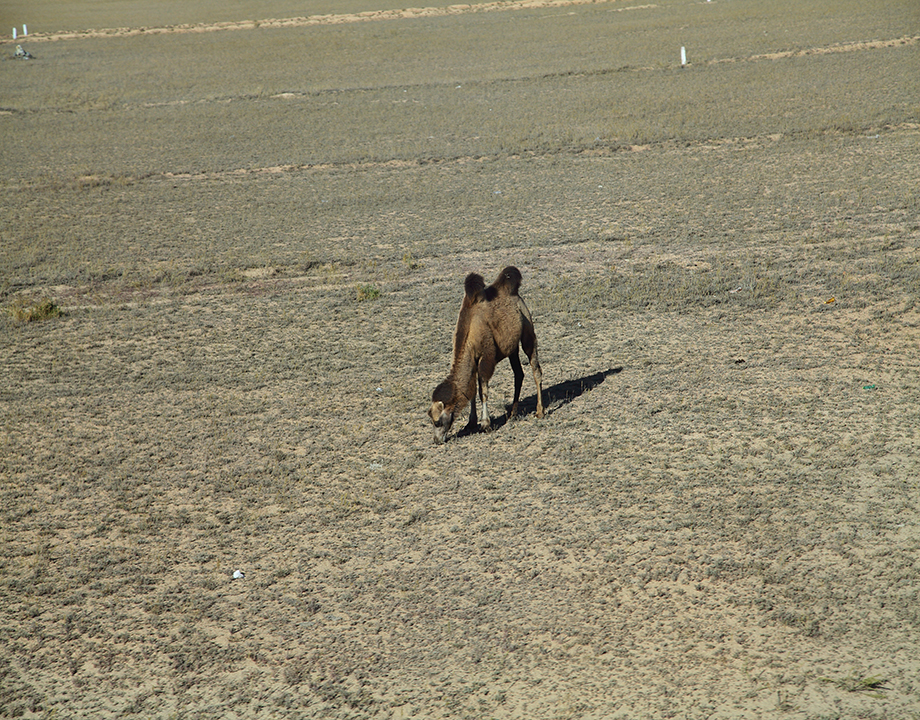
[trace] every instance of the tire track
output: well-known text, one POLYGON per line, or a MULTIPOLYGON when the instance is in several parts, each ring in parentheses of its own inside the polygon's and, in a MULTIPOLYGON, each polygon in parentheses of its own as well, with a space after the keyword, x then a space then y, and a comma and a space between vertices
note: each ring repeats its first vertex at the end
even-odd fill
POLYGON ((890 48, 917 44, 920 40, 920 35, 914 35, 885 40, 861 41, 847 42, 825 47, 817 47, 761 54, 745 57, 725 58, 710 60, 704 65, 713 65, 742 62, 775 61, 816 55, 820 55, 855 52, 890 48))

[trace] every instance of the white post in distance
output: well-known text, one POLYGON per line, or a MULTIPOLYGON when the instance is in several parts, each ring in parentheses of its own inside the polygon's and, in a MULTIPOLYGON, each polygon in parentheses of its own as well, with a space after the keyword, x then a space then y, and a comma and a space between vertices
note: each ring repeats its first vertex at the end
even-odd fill
POLYGON ((686 66, 687 62, 686 55, 686 50, 684 46, 682 46, 681 49, 681 66, 686 66))

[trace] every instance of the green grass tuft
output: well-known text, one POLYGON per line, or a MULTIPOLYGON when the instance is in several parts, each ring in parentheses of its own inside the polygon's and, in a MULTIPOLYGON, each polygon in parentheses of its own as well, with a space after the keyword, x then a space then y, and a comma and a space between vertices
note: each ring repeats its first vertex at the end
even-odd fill
POLYGON ((380 290, 372 285, 358 285, 356 288, 356 300, 359 302, 378 299, 380 295, 380 290))

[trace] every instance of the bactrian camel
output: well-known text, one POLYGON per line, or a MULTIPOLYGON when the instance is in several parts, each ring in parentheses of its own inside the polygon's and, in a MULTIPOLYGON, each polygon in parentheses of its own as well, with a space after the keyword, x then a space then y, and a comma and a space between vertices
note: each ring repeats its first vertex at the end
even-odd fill
POLYGON ((508 416, 516 416, 524 374, 518 352, 519 344, 529 359, 536 386, 536 416, 541 419, 544 415, 542 400, 542 373, 537 353, 537 342, 531 315, 518 291, 523 277, 516 267, 510 266, 503 269, 494 283, 486 288, 482 275, 470 273, 465 280, 465 292, 455 332, 453 364, 448 377, 434 389, 429 415, 434 426, 434 440, 439 443, 445 441, 456 418, 469 403, 471 407, 468 429, 474 429, 477 423, 476 402, 477 385, 482 407, 482 429, 490 429, 488 405, 488 385, 497 364, 507 357, 513 369, 515 384, 513 402, 508 416))

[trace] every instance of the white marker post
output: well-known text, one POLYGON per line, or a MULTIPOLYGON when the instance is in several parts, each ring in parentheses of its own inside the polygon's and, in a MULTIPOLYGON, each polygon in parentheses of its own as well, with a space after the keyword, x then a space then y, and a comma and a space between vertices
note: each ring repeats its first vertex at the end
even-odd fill
POLYGON ((17 39, 17 29, 18 28, 14 27, 12 29, 12 39, 15 40, 17 39))
POLYGON ((27 25, 25 24, 24 23, 22 27, 23 29, 23 35, 25 38, 28 34, 27 29, 27 25))
POLYGON ((681 49, 681 66, 686 66, 687 62, 686 55, 686 50, 684 46, 682 46, 681 49))

